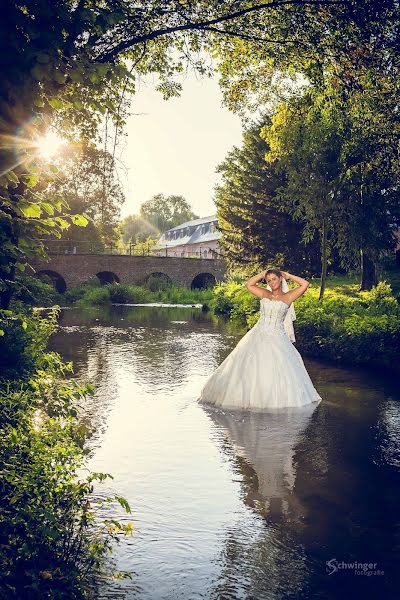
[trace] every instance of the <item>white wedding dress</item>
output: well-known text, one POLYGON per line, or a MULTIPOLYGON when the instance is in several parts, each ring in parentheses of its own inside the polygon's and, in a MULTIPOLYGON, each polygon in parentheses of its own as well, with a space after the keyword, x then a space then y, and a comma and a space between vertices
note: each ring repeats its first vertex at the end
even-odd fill
POLYGON ((260 411, 269 409, 304 406, 322 399, 315 388, 305 367, 301 356, 290 340, 284 326, 285 318, 290 306, 282 300, 274 300, 264 297, 260 301, 260 317, 256 324, 243 336, 234 349, 217 368, 202 388, 199 402, 228 409, 251 410, 260 411))

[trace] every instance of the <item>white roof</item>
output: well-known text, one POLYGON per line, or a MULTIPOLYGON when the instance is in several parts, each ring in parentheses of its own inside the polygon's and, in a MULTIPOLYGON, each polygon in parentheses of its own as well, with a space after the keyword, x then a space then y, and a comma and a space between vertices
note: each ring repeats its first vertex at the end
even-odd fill
POLYGON ((156 245, 155 248, 175 247, 190 244, 197 244, 206 243, 212 241, 221 239, 221 233, 218 231, 201 233, 201 225, 217 221, 216 215, 206 217, 186 222, 168 230, 161 236, 156 245), (181 236, 176 239, 166 240, 166 233, 182 230, 188 227, 195 227, 195 230, 191 233, 181 236))

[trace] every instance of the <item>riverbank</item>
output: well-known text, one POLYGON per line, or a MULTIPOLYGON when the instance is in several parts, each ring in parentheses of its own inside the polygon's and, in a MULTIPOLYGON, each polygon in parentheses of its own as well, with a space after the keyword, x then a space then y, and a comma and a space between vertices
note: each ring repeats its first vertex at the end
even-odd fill
MULTIPOLYGON (((367 366, 384 369, 396 373, 400 372, 398 353, 400 346, 400 305, 389 284, 383 281, 368 292, 357 292, 357 284, 345 284, 342 279, 338 285, 329 284, 322 303, 318 301, 319 286, 312 282, 306 293, 295 302, 296 318, 295 324, 296 345, 300 352, 308 356, 332 361, 338 364, 367 366)), ((249 294, 239 283, 229 283, 218 286, 214 291, 216 297, 211 304, 214 312, 240 320, 248 328, 252 327, 259 318, 259 300, 249 294)))
MULTIPOLYGON (((111 476, 101 473, 90 473, 82 479, 82 470, 86 468, 85 438, 88 432, 80 417, 80 410, 93 390, 91 384, 83 385, 72 378, 72 363, 64 363, 59 354, 47 351, 48 339, 57 330, 58 309, 50 309, 45 317, 26 308, 22 312, 0 311, 0 460, 2 511, 0 522, 2 555, 0 562, 1 598, 58 598, 62 599, 95 597, 94 592, 98 577, 111 574, 107 561, 107 556, 118 533, 130 532, 130 525, 99 521, 97 514, 98 499, 93 496, 93 484, 111 476)), ((116 496, 102 500, 130 508, 124 499, 116 496)))
MULTIPOLYGON (((398 349, 400 345, 400 306, 398 297, 400 281, 398 270, 394 269, 390 274, 390 280, 396 292, 389 283, 383 282, 368 292, 358 292, 358 279, 356 275, 329 277, 323 303, 319 302, 319 279, 312 279, 306 294, 297 300, 295 306, 297 317, 295 322, 296 346, 305 355, 346 365, 360 365, 379 368, 398 373, 398 349)), ((249 330, 259 317, 259 300, 248 292, 242 282, 234 281, 219 284, 213 288, 202 290, 172 287, 154 291, 144 286, 117 284, 102 286, 91 283, 68 291, 63 295, 57 294, 51 286, 30 278, 29 284, 26 288, 36 304, 48 305, 54 303, 71 306, 98 306, 116 304, 149 304, 154 303, 200 305, 216 314, 236 320, 249 330)))

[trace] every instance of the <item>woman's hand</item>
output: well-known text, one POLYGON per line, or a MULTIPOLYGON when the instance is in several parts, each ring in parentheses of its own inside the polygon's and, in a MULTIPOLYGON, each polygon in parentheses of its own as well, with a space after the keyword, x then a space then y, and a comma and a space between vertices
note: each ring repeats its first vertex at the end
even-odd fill
POLYGON ((283 271, 281 269, 281 274, 284 278, 286 281, 290 276, 289 272, 283 271))

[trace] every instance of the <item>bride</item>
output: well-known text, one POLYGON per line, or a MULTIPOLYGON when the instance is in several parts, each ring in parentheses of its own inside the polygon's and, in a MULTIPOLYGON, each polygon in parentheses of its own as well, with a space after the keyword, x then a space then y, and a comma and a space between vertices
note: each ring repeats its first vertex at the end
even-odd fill
POLYGON ((237 345, 213 373, 202 389, 198 402, 229 409, 250 410, 260 411, 269 409, 304 406, 322 399, 314 387, 300 355, 290 341, 295 341, 292 322, 295 317, 293 302, 306 292, 309 284, 305 279, 275 268, 270 268, 249 279, 245 284, 249 292, 260 298, 260 316, 258 321, 241 339, 237 345), (287 283, 287 278, 298 284, 296 288, 289 290, 287 283), (262 281, 266 281, 268 285, 266 289, 256 285, 262 281))

